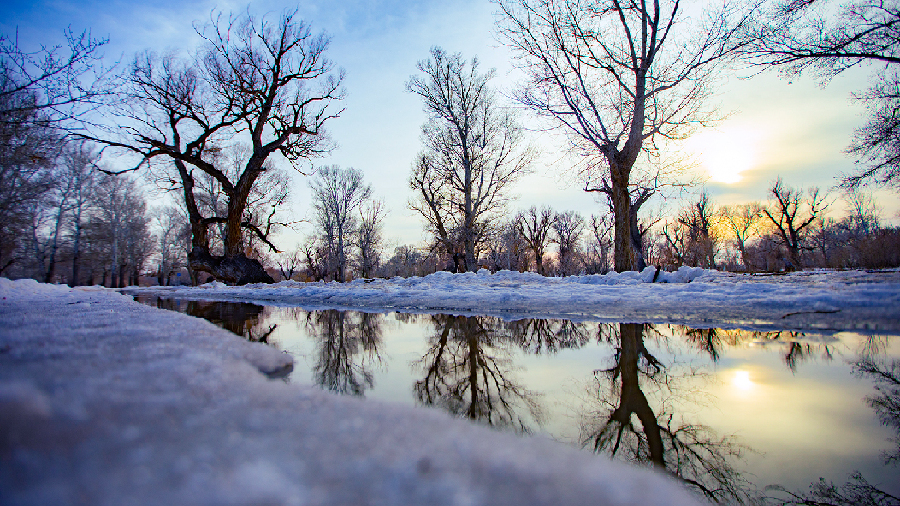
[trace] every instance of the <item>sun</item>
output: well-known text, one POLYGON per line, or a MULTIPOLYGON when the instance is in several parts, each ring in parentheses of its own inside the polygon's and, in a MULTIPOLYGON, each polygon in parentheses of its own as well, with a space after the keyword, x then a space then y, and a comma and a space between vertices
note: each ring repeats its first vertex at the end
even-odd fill
POLYGON ((686 147, 697 156, 702 165, 709 174, 712 181, 729 184, 740 182, 742 178, 741 173, 754 168, 758 162, 758 151, 757 147, 759 136, 756 131, 745 128, 732 128, 725 130, 709 130, 691 136, 686 142, 686 147))
POLYGON ((751 380, 749 372, 744 370, 736 370, 732 380, 732 384, 734 388, 740 391, 746 392, 752 390, 754 386, 754 382, 751 380))

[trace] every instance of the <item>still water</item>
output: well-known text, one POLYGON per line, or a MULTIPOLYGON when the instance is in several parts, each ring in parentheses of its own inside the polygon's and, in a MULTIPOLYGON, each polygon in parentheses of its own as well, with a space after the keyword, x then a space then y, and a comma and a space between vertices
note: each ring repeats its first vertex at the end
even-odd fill
POLYGON ((683 326, 624 323, 581 323, 564 320, 530 319, 507 322, 493 317, 360 312, 259 306, 245 303, 205 302, 138 297, 144 303, 201 317, 250 340, 266 343, 293 354, 296 362, 288 382, 313 385, 342 394, 432 407, 500 429, 551 437, 577 447, 635 463, 665 467, 699 493, 722 503, 741 503, 753 496, 788 498, 789 493, 765 487, 778 486, 795 493, 807 492, 811 483, 823 478, 840 487, 858 470, 868 484, 900 497, 900 336, 847 333, 826 334, 688 328, 683 326))

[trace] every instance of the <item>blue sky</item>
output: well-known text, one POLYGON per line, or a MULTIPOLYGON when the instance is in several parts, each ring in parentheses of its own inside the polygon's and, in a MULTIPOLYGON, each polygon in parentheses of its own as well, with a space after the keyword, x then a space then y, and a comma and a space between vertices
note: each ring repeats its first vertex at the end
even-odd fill
MULTIPOLYGON (((406 181, 419 144, 419 129, 425 117, 417 97, 405 91, 405 83, 415 71, 416 62, 427 57, 430 46, 437 45, 467 57, 478 56, 483 69, 497 68, 496 86, 506 92, 514 88, 518 77, 510 62, 511 53, 493 36, 495 6, 486 0, 404 1, 337 1, 323 2, 251 1, 249 8, 252 14, 276 17, 286 8, 298 8, 301 18, 332 36, 329 57, 347 71, 345 113, 329 127, 338 149, 316 163, 356 167, 363 170, 376 195, 385 199, 389 212, 386 235, 390 244, 422 242, 421 221, 405 207, 410 195, 406 181)), ((839 173, 853 170, 853 160, 842 153, 856 127, 864 121, 864 108, 850 99, 850 92, 864 90, 869 71, 861 69, 841 75, 825 88, 806 76, 790 83, 773 72, 742 80, 736 75, 724 80, 716 100, 729 117, 701 142, 694 143, 693 150, 718 150, 744 168, 737 183, 707 182, 707 188, 719 203, 734 203, 765 200, 767 185, 780 174, 789 185, 831 187, 839 173)), ((77 31, 89 28, 95 36, 110 37, 106 58, 129 60, 136 51, 194 47, 198 40, 191 25, 208 20, 211 9, 238 12, 247 9, 247 2, 179 1, 164 0, 149 2, 63 0, 4 3, 0 8, 0 30, 9 35, 18 29, 21 42, 27 47, 61 42, 65 26, 77 31)), ((569 172, 570 162, 550 152, 514 190, 519 197, 510 210, 547 203, 559 211, 573 209, 586 216, 603 211, 604 205, 582 191, 569 172)), ((300 219, 309 213, 309 190, 304 177, 296 176, 293 209, 300 219)), ((895 193, 881 191, 878 195, 884 218, 895 220, 900 207, 895 193)), ((282 246, 290 248, 300 235, 285 236, 282 246)), ((554 140, 536 134, 539 144, 552 147, 554 140)), ((839 203, 831 214, 841 215, 839 203)))

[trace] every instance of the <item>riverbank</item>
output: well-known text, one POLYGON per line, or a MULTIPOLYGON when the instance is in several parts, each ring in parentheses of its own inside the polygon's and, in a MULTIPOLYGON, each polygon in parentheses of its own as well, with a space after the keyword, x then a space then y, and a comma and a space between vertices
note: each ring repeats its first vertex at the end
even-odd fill
POLYGON ((674 323, 699 328, 712 327, 757 330, 798 330, 835 331, 848 330, 872 333, 900 331, 900 270, 868 271, 861 270, 833 271, 823 270, 761 275, 742 274, 684 267, 675 272, 657 272, 653 266, 642 271, 558 278, 508 271, 455 274, 440 272, 423 277, 359 280, 348 283, 302 283, 289 281, 273 284, 230 286, 215 282, 197 287, 128 287, 128 293, 192 300, 232 301, 310 309, 333 308, 380 312, 445 313, 495 316, 508 320, 528 318, 561 318, 577 321, 658 323, 674 323))
POLYGON ((505 434, 454 419, 438 411, 336 396, 311 387, 286 384, 276 378, 291 366, 291 358, 273 348, 244 340, 200 319, 143 306, 126 296, 100 288, 75 289, 0 278, 0 503, 7 504, 473 504, 610 504, 693 504, 694 498, 672 480, 648 470, 635 468, 547 440, 505 434))

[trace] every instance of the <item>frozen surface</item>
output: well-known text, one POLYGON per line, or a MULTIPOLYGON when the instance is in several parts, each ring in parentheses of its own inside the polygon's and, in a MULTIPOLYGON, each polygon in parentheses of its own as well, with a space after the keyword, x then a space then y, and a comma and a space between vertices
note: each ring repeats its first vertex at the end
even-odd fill
MULTIPOLYGON (((335 396, 313 388, 287 384, 262 374, 276 375, 291 364, 290 357, 264 345, 247 342, 198 318, 142 306, 126 296, 102 289, 72 289, 0 278, 0 504, 43 505, 186 504, 190 505, 443 504, 461 505, 602 504, 606 505, 691 504, 694 499, 668 478, 544 440, 500 433, 450 418, 441 412, 335 396)), ((194 291, 253 299, 292 293, 324 304, 329 290, 345 304, 370 298, 385 306, 393 300, 377 293, 401 292, 406 302, 430 292, 432 283, 447 291, 466 291, 479 300, 510 300, 487 294, 509 290, 509 284, 542 284, 526 278, 476 277, 475 288, 465 288, 464 277, 440 277, 351 286, 314 285, 308 295, 297 285, 229 289, 210 287, 194 291)), ((558 286, 578 285, 569 280, 558 286)))
POLYGON ((439 312, 490 315, 511 319, 527 317, 558 317, 580 320, 648 322, 652 323, 675 322, 693 326, 880 331, 900 331, 900 271, 809 271, 778 275, 747 275, 684 267, 673 273, 659 272, 649 266, 645 271, 559 278, 547 278, 536 274, 505 271, 456 274, 440 272, 423 277, 365 280, 360 279, 347 284, 282 282, 277 284, 230 287, 216 282, 198 287, 159 287, 128 289, 128 293, 151 293, 163 296, 201 300, 242 301, 273 305, 292 305, 307 308, 326 307, 384 311, 439 312))

